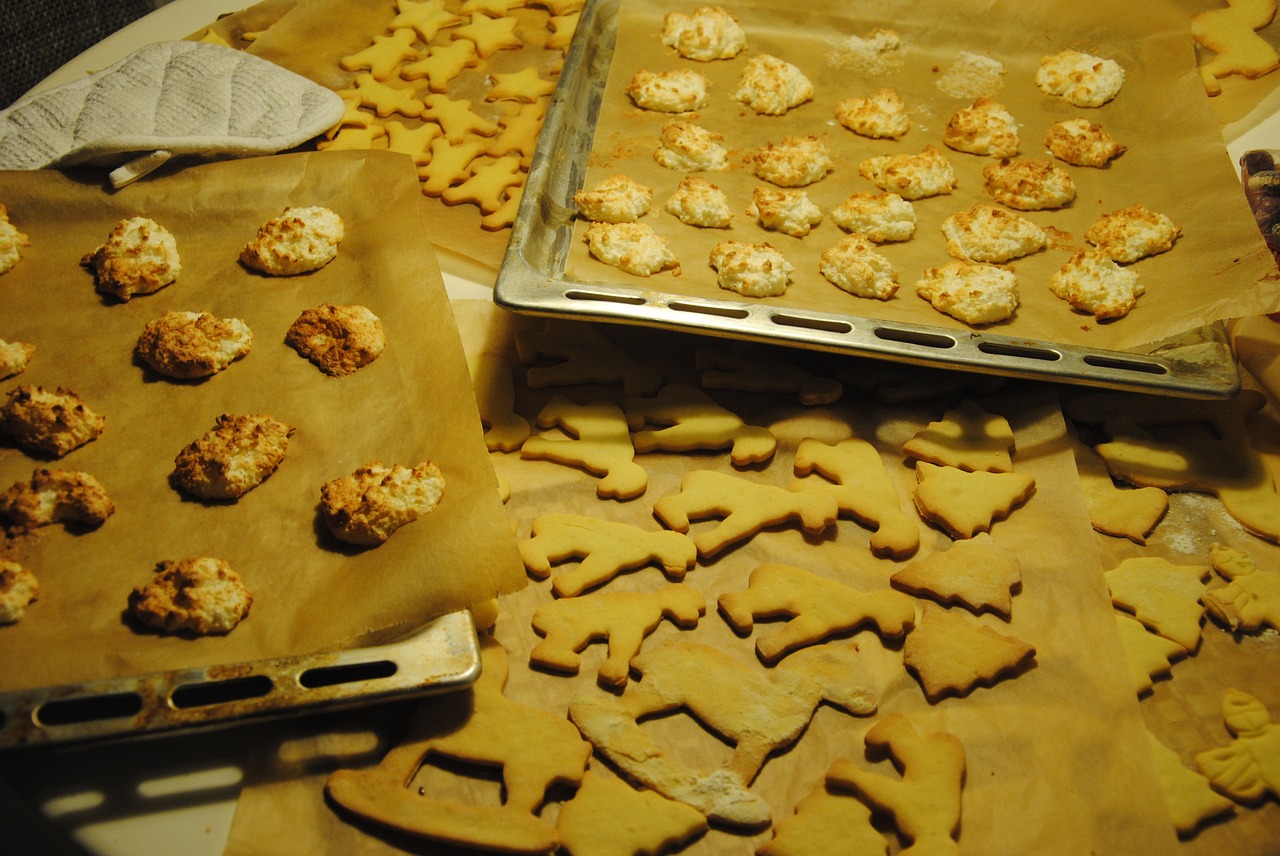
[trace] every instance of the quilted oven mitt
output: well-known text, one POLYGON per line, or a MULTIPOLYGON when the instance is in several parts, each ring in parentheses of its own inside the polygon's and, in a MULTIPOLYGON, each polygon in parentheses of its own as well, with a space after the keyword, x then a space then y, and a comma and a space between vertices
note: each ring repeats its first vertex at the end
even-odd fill
POLYGON ((23 99, 0 113, 0 168, 9 170, 84 165, 111 168, 110 182, 118 188, 150 172, 173 156, 187 154, 210 158, 264 155, 295 147, 338 123, 345 107, 336 93, 264 59, 219 45, 188 41, 168 41, 147 45, 108 68, 81 79, 23 99))

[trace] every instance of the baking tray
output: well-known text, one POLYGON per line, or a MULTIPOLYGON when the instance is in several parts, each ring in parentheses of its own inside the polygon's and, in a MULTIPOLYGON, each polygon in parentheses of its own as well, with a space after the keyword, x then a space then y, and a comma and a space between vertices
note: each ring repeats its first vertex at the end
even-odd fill
POLYGON ((794 310, 755 302, 671 294, 650 285, 629 288, 613 283, 578 281, 566 276, 576 211, 572 194, 583 186, 616 40, 619 0, 587 0, 544 122, 512 234, 494 287, 495 304, 521 314, 648 326, 942 368, 1123 390, 1146 391, 1186 397, 1229 398, 1240 390, 1240 378, 1223 323, 1215 322, 1174 337, 1125 350, 1096 349, 1055 342, 809 310, 794 310))
POLYGON ((433 695, 469 687, 480 674, 478 639, 470 612, 463 610, 441 616, 402 640, 379 646, 174 671, 0 693, 0 750, 113 738, 156 735, 176 730, 210 729, 260 720, 433 695))

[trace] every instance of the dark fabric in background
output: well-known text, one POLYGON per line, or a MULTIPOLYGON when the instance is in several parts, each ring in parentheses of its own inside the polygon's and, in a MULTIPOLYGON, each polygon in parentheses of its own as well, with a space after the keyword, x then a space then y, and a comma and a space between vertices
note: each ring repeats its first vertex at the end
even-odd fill
POLYGON ((107 36, 152 10, 157 4, 152 0, 0 0, 0 109, 7 107, 20 96, 62 65, 107 36))

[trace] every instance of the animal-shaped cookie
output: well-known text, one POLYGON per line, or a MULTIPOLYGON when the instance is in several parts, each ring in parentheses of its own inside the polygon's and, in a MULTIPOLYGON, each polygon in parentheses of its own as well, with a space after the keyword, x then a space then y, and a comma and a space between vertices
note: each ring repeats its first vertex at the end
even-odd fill
POLYGON ((527 366, 526 383, 531 389, 592 384, 612 385, 621 383, 627 395, 654 395, 662 385, 662 373, 649 363, 633 359, 608 339, 595 327, 577 322, 566 322, 552 319, 543 330, 526 331, 516 336, 516 347, 521 363, 527 366), (552 365, 539 364, 543 360, 554 360, 552 365))
POLYGON ((1225 725, 1235 738, 1227 746, 1202 752, 1195 756, 1196 767, 1213 782, 1215 787, 1238 802, 1258 803, 1269 793, 1274 797, 1280 797, 1280 729, 1265 706, 1252 696, 1239 690, 1230 689, 1225 695, 1222 707, 1225 725))
POLYGON ((530 460, 546 460, 583 469, 602 477, 597 484, 597 495, 602 498, 628 500, 642 495, 648 486, 648 475, 644 468, 634 463, 634 452, 624 413, 618 405, 603 400, 580 405, 558 395, 544 407, 537 417, 537 425, 542 428, 560 427, 570 437, 555 439, 547 434, 530 437, 521 447, 521 457, 530 460))
POLYGON ((693 541, 684 534, 665 530, 647 531, 627 523, 565 513, 552 513, 537 518, 532 525, 532 537, 519 543, 519 550, 527 570, 540 580, 550 576, 552 564, 575 558, 583 559, 578 568, 558 574, 551 585, 558 597, 572 597, 612 579, 620 573, 649 564, 658 564, 669 579, 679 582, 696 562, 697 554, 693 541))
POLYGON ((705 816, 692 807, 649 790, 638 790, 622 780, 589 770, 573 797, 561 806, 556 822, 563 849, 571 856, 642 856, 676 851, 684 843, 706 831, 708 826, 705 816))
POLYGON ((624 401, 623 406, 632 433, 632 440, 636 453, 663 451, 684 452, 730 448, 730 458, 735 465, 742 466, 768 461, 774 454, 777 444, 776 437, 766 428, 748 425, 738 416, 720 405, 700 390, 688 384, 674 383, 664 386, 655 397, 628 396, 624 401), (656 428, 645 428, 650 425, 663 426, 656 428))
POLYGON ((836 496, 840 511, 874 530, 870 542, 871 551, 878 556, 903 560, 918 550, 920 534, 917 522, 901 510, 897 491, 887 474, 878 451, 869 443, 858 438, 848 438, 831 445, 814 438, 806 438, 798 445, 794 460, 795 473, 799 476, 807 476, 816 472, 830 483, 809 479, 797 479, 792 485, 793 489, 829 490, 836 496))
POLYGON ((915 622, 915 608, 911 597, 891 590, 863 592, 841 582, 823 577, 802 569, 779 564, 764 564, 752 571, 747 589, 721 595, 717 604, 727 622, 740 634, 751 633, 756 618, 788 617, 788 621, 779 629, 758 638, 756 648, 762 659, 771 664, 801 648, 819 643, 831 636, 872 624, 885 639, 900 639, 915 622))
MULTIPOLYGON (((328 796, 345 809, 384 826, 432 840, 514 853, 549 853, 560 844, 556 830, 538 815, 549 789, 558 784, 581 783, 592 748, 564 717, 508 700, 502 693, 508 673, 506 651, 496 642, 488 640, 481 645, 482 673, 469 694, 469 709, 445 716, 437 706, 423 706, 406 739, 390 751, 376 767, 358 770, 340 770, 330 775, 325 786, 328 796), (408 787, 425 760, 435 756, 470 765, 500 768, 505 798, 500 806, 461 804, 410 791, 408 787)), ((453 697, 466 708, 467 693, 453 697)))
POLYGON ((797 804, 794 815, 774 823, 772 839, 755 851, 758 856, 882 856, 886 853, 886 839, 873 825, 871 810, 855 796, 842 790, 829 788, 824 779, 797 804))
POLYGON ((1206 590, 1201 599, 1209 613, 1234 631, 1257 632, 1265 625, 1280 630, 1280 575, 1274 568, 1264 570, 1246 553, 1216 543, 1211 545, 1210 554, 1211 563, 1215 571, 1230 582, 1225 586, 1206 590))
POLYGON ((680 493, 661 498, 654 504, 654 514, 669 528, 679 532, 689 532, 691 519, 719 518, 721 522, 715 529, 695 535, 693 540, 701 557, 712 557, 731 544, 751 537, 764 528, 798 518, 806 532, 818 534, 837 521, 839 512, 835 498, 829 493, 817 491, 790 491, 773 485, 755 482, 709 470, 695 470, 683 476, 680 493))
POLYGON ((527 420, 515 412, 515 392, 512 367, 503 354, 490 351, 481 351, 469 357, 468 364, 482 423, 485 430, 484 436, 487 448, 491 451, 509 452, 518 450, 531 433, 531 426, 527 420))
POLYGON ((706 609, 705 597, 699 590, 685 584, 669 584, 653 591, 641 592, 628 591, 599 593, 577 598, 560 599, 541 605, 534 613, 531 626, 545 638, 531 651, 530 662, 558 671, 576 674, 580 666, 580 652, 594 641, 607 640, 609 654, 598 669, 598 681, 606 686, 619 687, 626 684, 632 658, 638 653, 645 638, 654 631, 664 617, 683 629, 695 627, 706 609))
POLYGON ((795 742, 807 726, 816 707, 825 700, 855 715, 870 715, 877 707, 876 692, 869 686, 856 643, 840 642, 804 649, 768 671, 703 643, 676 641, 654 647, 633 659, 633 669, 643 677, 614 699, 594 692, 581 695, 570 704, 569 716, 600 753, 620 768, 628 777, 668 797, 689 803, 713 820, 740 827, 761 827, 769 822, 770 807, 747 789, 771 753, 795 742), (701 776, 662 751, 639 724, 639 720, 684 709, 706 728, 735 745, 725 767, 701 776))
POLYGON ((1256 32, 1269 24, 1275 16, 1277 5, 1276 0, 1226 0, 1226 6, 1202 11, 1190 17, 1193 39, 1213 54, 1199 65, 1199 73, 1207 93, 1212 96, 1222 93, 1218 79, 1233 74, 1239 74, 1250 79, 1259 77, 1280 67, 1280 56, 1274 47, 1256 32))
POLYGON ((1003 634, 967 618, 962 613, 925 602, 916 626, 908 636, 903 649, 903 663, 916 677, 930 703, 949 695, 964 696, 978 686, 992 686, 1003 678, 1018 674, 1033 665, 1036 651, 1033 646, 1011 635, 1003 634))
POLYGON ((1126 559, 1104 575, 1114 604, 1130 612, 1142 623, 1160 635, 1179 644, 1188 651, 1195 651, 1199 644, 1204 606, 1200 603, 1209 571, 1208 566, 1175 564, 1161 557, 1144 556, 1126 559))
POLYGON ((941 420, 930 423, 903 445, 903 452, 908 457, 938 465, 955 467, 966 471, 1011 472, 1015 438, 1008 421, 1002 416, 988 412, 971 400, 967 399, 957 407, 946 412, 941 420))
POLYGON ((891 584, 914 595, 930 597, 945 605, 957 603, 976 613, 988 610, 1008 619, 1011 613, 1013 593, 1021 586, 1021 568, 1017 556, 999 547, 988 533, 980 533, 973 538, 956 542, 946 550, 934 553, 924 559, 912 563, 890 576, 891 584))
POLYGON ((704 388, 767 392, 796 393, 803 405, 829 404, 839 399, 843 391, 842 384, 834 379, 815 376, 767 351, 745 347, 724 348, 702 347, 697 349, 695 356, 696 365, 701 374, 701 383, 704 388))
POLYGON ((918 461, 916 467, 918 483, 912 498, 922 517, 943 527, 955 538, 970 538, 981 532, 989 531, 994 522, 1007 518, 1012 511, 1027 501, 1035 490, 1035 478, 1021 473, 970 472, 951 467, 945 467, 918 461))
POLYGON ((863 737, 868 748, 886 751, 902 769, 901 778, 869 772, 848 759, 836 759, 825 777, 829 786, 850 789, 875 808, 890 814, 899 833, 910 845, 900 853, 924 856, 948 856, 960 853, 956 838, 959 833, 966 762, 964 746, 956 736, 947 732, 920 734, 902 712, 893 712, 877 722, 863 737))

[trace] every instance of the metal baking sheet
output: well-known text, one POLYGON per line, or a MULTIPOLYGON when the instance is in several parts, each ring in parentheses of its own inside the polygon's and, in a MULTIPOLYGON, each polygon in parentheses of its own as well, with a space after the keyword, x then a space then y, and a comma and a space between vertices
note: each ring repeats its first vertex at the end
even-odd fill
POLYGON ((469 687, 480 673, 478 640, 471 614, 465 610, 443 615, 404 639, 386 645, 301 656, 213 666, 10 692, 0 694, 0 749, 150 735, 182 730, 225 727, 245 722, 432 695, 469 687))
POLYGON ((496 305, 524 314, 639 325, 981 373, 1192 397, 1225 398, 1238 393, 1241 379, 1222 323, 1214 323, 1169 339, 1126 350, 1106 350, 970 330, 960 330, 736 300, 665 293, 650 282, 631 289, 615 283, 577 281, 565 274, 574 232, 574 192, 583 186, 616 40, 619 0, 589 0, 583 12, 543 126, 514 229, 493 291, 496 305))

